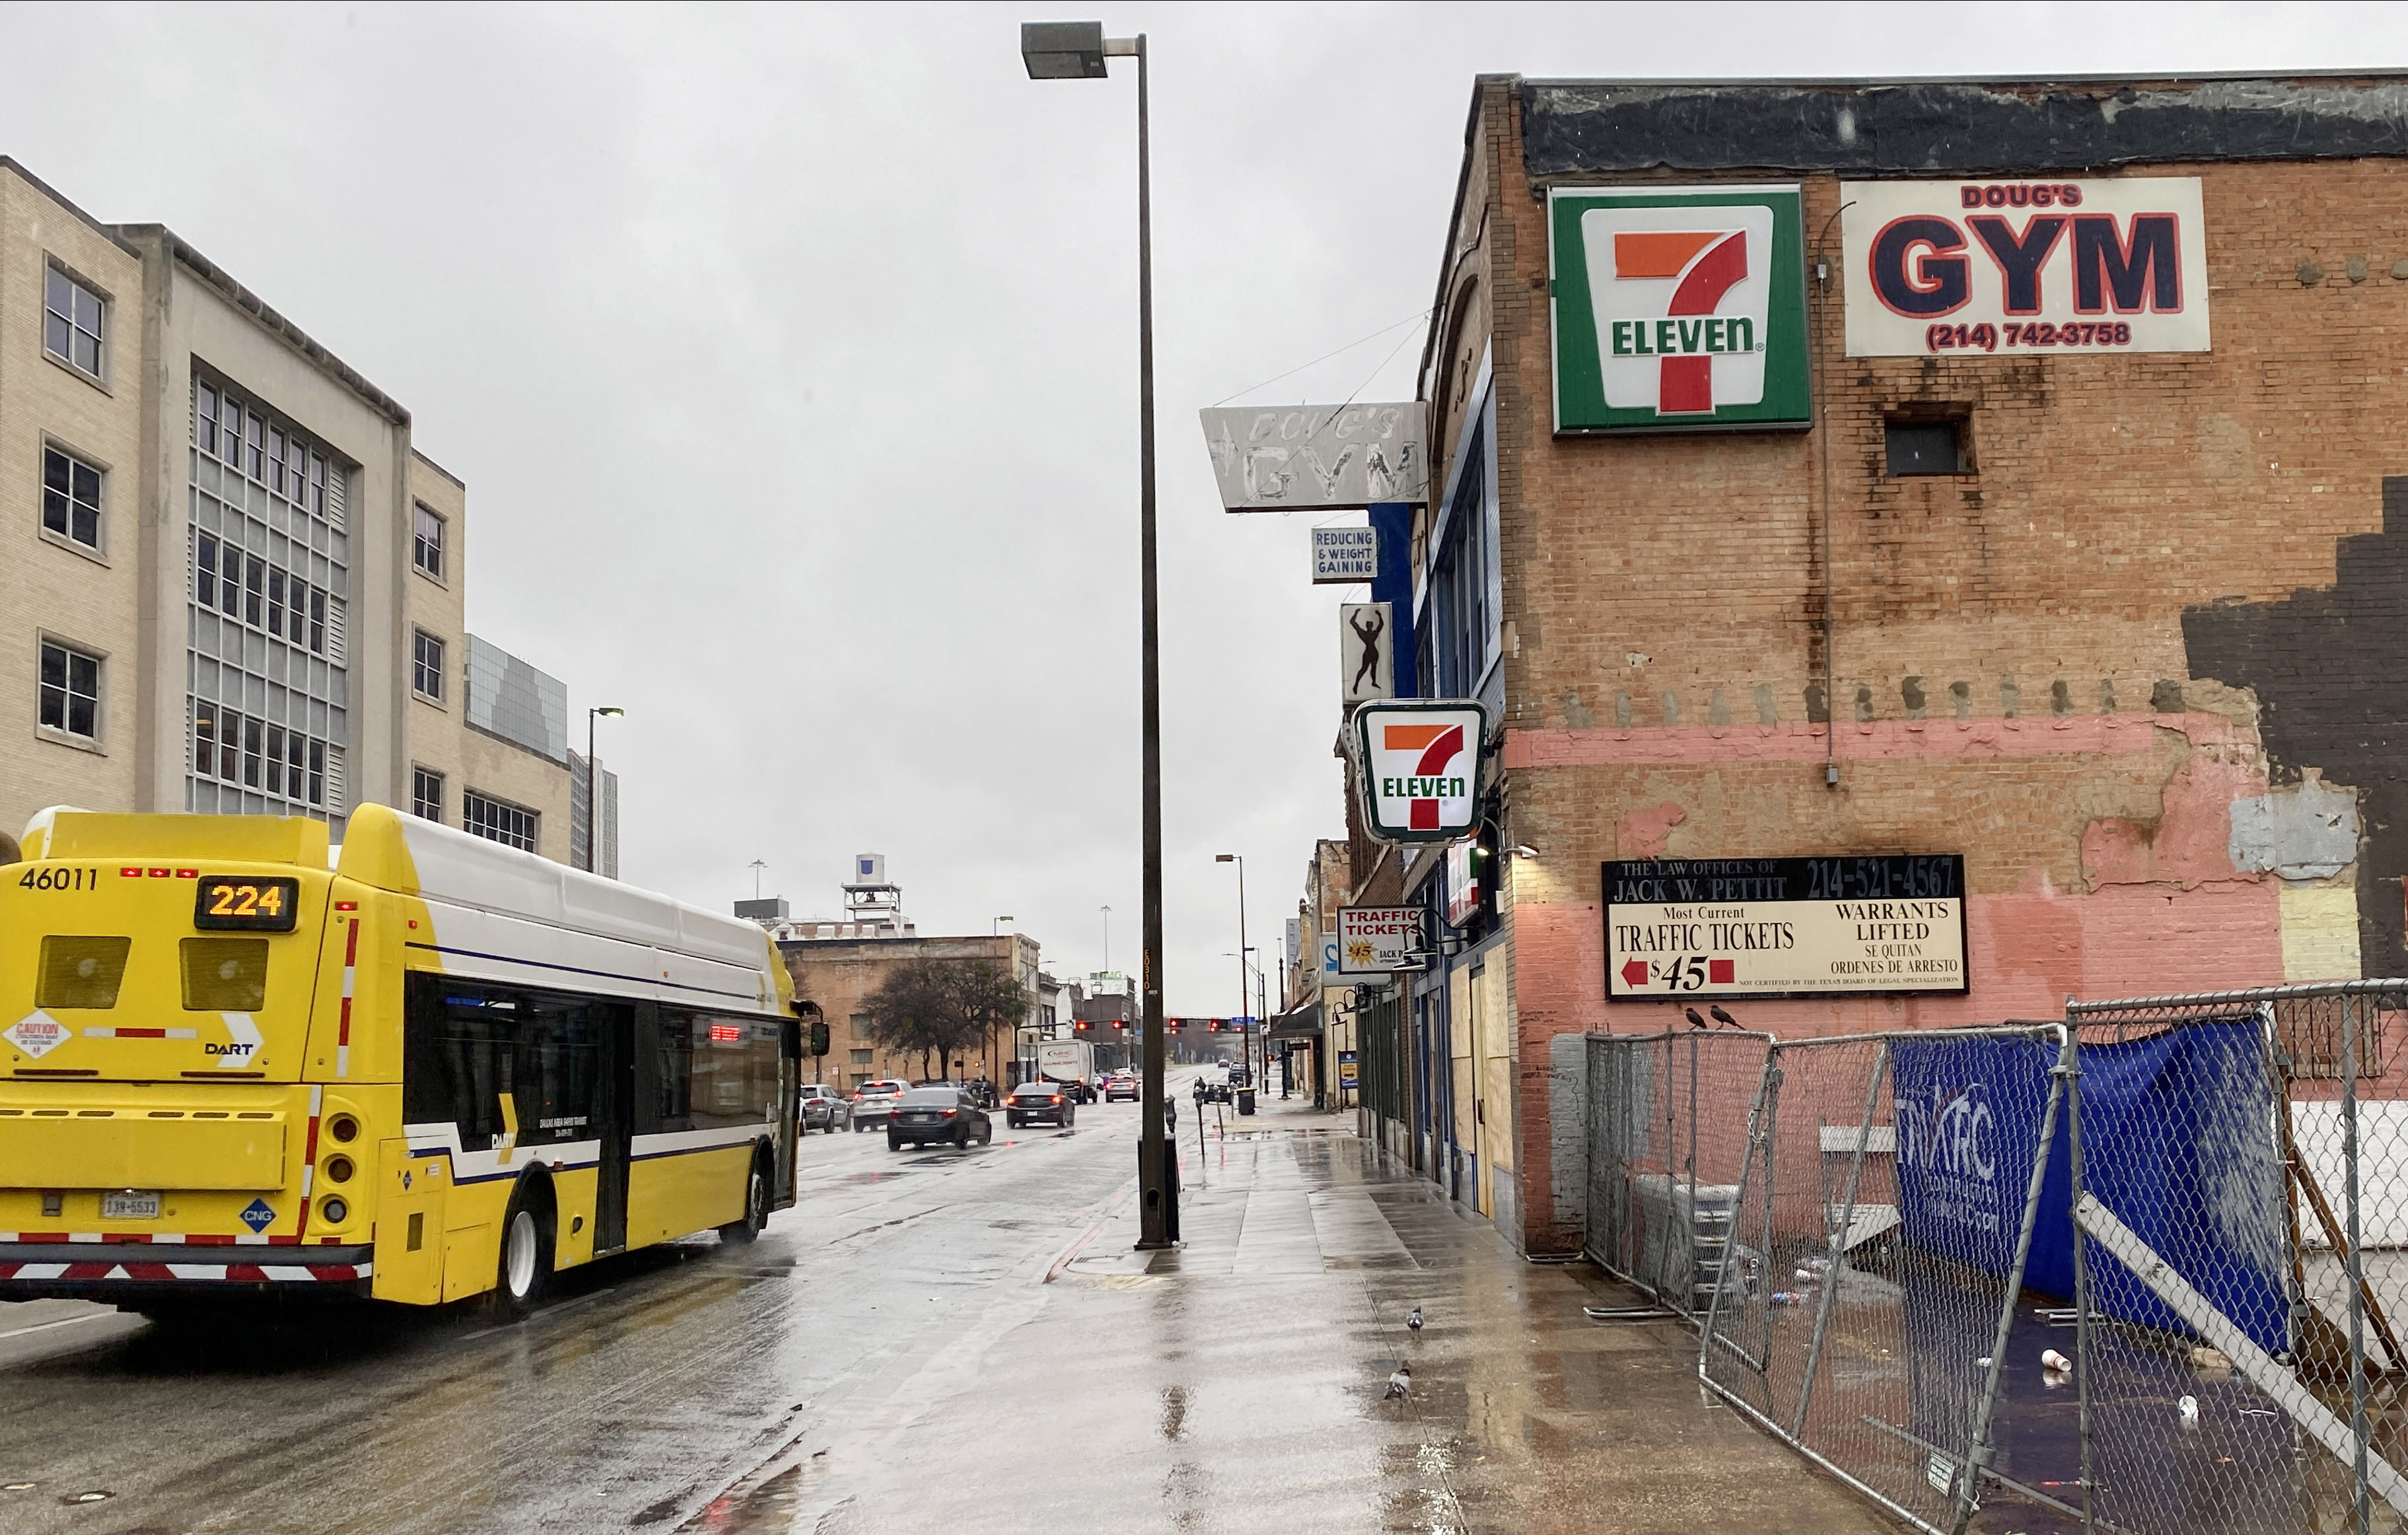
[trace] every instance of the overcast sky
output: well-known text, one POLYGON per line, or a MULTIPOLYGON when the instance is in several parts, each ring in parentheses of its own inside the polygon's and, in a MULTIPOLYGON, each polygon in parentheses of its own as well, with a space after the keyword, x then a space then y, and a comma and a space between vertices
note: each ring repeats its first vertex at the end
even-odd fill
MULTIPOLYGON (((922 933, 982 932, 1009 912, 1061 971, 1101 966, 1136 967, 1140 924, 1133 81, 1028 82, 1016 54, 1016 22, 1072 14, 1043 7, 0 7, 0 148, 102 220, 165 222, 413 411, 417 444, 469 485, 469 626, 567 682, 580 735, 587 704, 623 705, 600 753, 623 776, 623 874, 710 907, 752 894, 752 859, 801 914, 834 914, 850 854, 882 851, 922 933)), ((1169 1009, 1226 1014, 1237 1006, 1236 879, 1215 852, 1247 855, 1250 940, 1274 959, 1314 837, 1341 835, 1335 589, 1307 584, 1307 515, 1231 517, 1220 512, 1195 411, 1375 332, 1377 338, 1234 402, 1412 398, 1420 314, 1430 302, 1475 71, 1565 76, 1942 75, 2394 66, 2408 63, 2408 10, 2369 7, 1124 6, 1101 17, 1114 35, 1145 29, 1153 51, 1169 1009)))

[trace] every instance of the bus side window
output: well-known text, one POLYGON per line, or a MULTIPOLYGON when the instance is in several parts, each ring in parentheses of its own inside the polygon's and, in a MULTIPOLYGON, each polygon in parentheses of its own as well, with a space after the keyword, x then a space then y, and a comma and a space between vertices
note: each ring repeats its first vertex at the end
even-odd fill
POLYGON ((520 1018, 517 1114, 519 1121, 519 1145, 545 1144, 587 1140, 593 1137, 598 1076, 597 1004, 584 998, 547 995, 525 1002, 520 1018))
POLYGON ((692 1013, 663 1009, 658 1015, 657 1130, 679 1131, 695 1127, 691 1108, 695 1069, 695 1039, 696 1021, 692 1013))
POLYGON ((779 1095, 779 1025, 748 1018, 720 1016, 699 1019, 691 1105, 697 1126, 735 1127, 763 1123, 779 1095))
POLYGON ((488 1150, 505 1129, 499 1097, 516 1090, 521 1004, 517 997, 494 989, 422 973, 409 976, 405 1027, 404 1117, 408 1124, 457 1124, 464 1151, 488 1150))

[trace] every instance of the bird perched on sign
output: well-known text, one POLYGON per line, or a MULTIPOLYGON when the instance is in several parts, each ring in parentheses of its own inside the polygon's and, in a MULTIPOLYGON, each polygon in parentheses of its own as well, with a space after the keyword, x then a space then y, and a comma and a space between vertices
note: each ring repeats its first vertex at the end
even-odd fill
POLYGON ((1423 1328, 1425 1322, 1422 1306, 1416 1305, 1406 1319, 1406 1325, 1409 1330, 1416 1334, 1423 1328))
POLYGON ((1684 1009, 1685 1016, 1692 1027, 1698 1029, 1703 1029, 1710 1027, 1705 1019, 1693 1008, 1684 1009))
POLYGON ((1383 1399, 1398 1399, 1407 1397, 1411 1384, 1410 1366, 1400 1363, 1388 1381, 1383 1399))
POLYGON ((1708 1011, 1716 1022, 1732 1028, 1738 1028, 1742 1026, 1730 1014, 1718 1005, 1711 1005, 1708 1011))

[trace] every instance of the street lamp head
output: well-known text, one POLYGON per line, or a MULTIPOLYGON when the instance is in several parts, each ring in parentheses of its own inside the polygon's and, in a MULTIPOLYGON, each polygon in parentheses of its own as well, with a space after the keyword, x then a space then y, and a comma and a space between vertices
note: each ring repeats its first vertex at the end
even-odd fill
POLYGON ((1215 854, 1215 861, 1220 863, 1235 862, 1237 855, 1229 854, 1215 854))
POLYGON ((1095 79, 1107 77, 1106 45, 1100 22, 1023 22, 1021 29, 1021 50, 1030 79, 1095 79))
POLYGON ((597 707, 589 711, 594 714, 604 717, 623 717, 625 711, 622 709, 615 707, 597 707))

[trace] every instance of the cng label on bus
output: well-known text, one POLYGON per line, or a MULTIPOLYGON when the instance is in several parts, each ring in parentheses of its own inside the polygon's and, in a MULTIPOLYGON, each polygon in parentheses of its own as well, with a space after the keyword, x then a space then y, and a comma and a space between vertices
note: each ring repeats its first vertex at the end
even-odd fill
POLYGON ((1789 186, 1556 189, 1551 195, 1556 430, 1560 433, 1807 424, 1809 412, 1799 188, 1789 186))
POLYGON ((1368 832, 1376 839, 1391 842, 1451 841, 1469 835, 1477 822, 1482 761, 1486 737, 1484 710, 1474 700, 1401 700, 1367 702, 1355 710, 1353 743, 1368 832))

